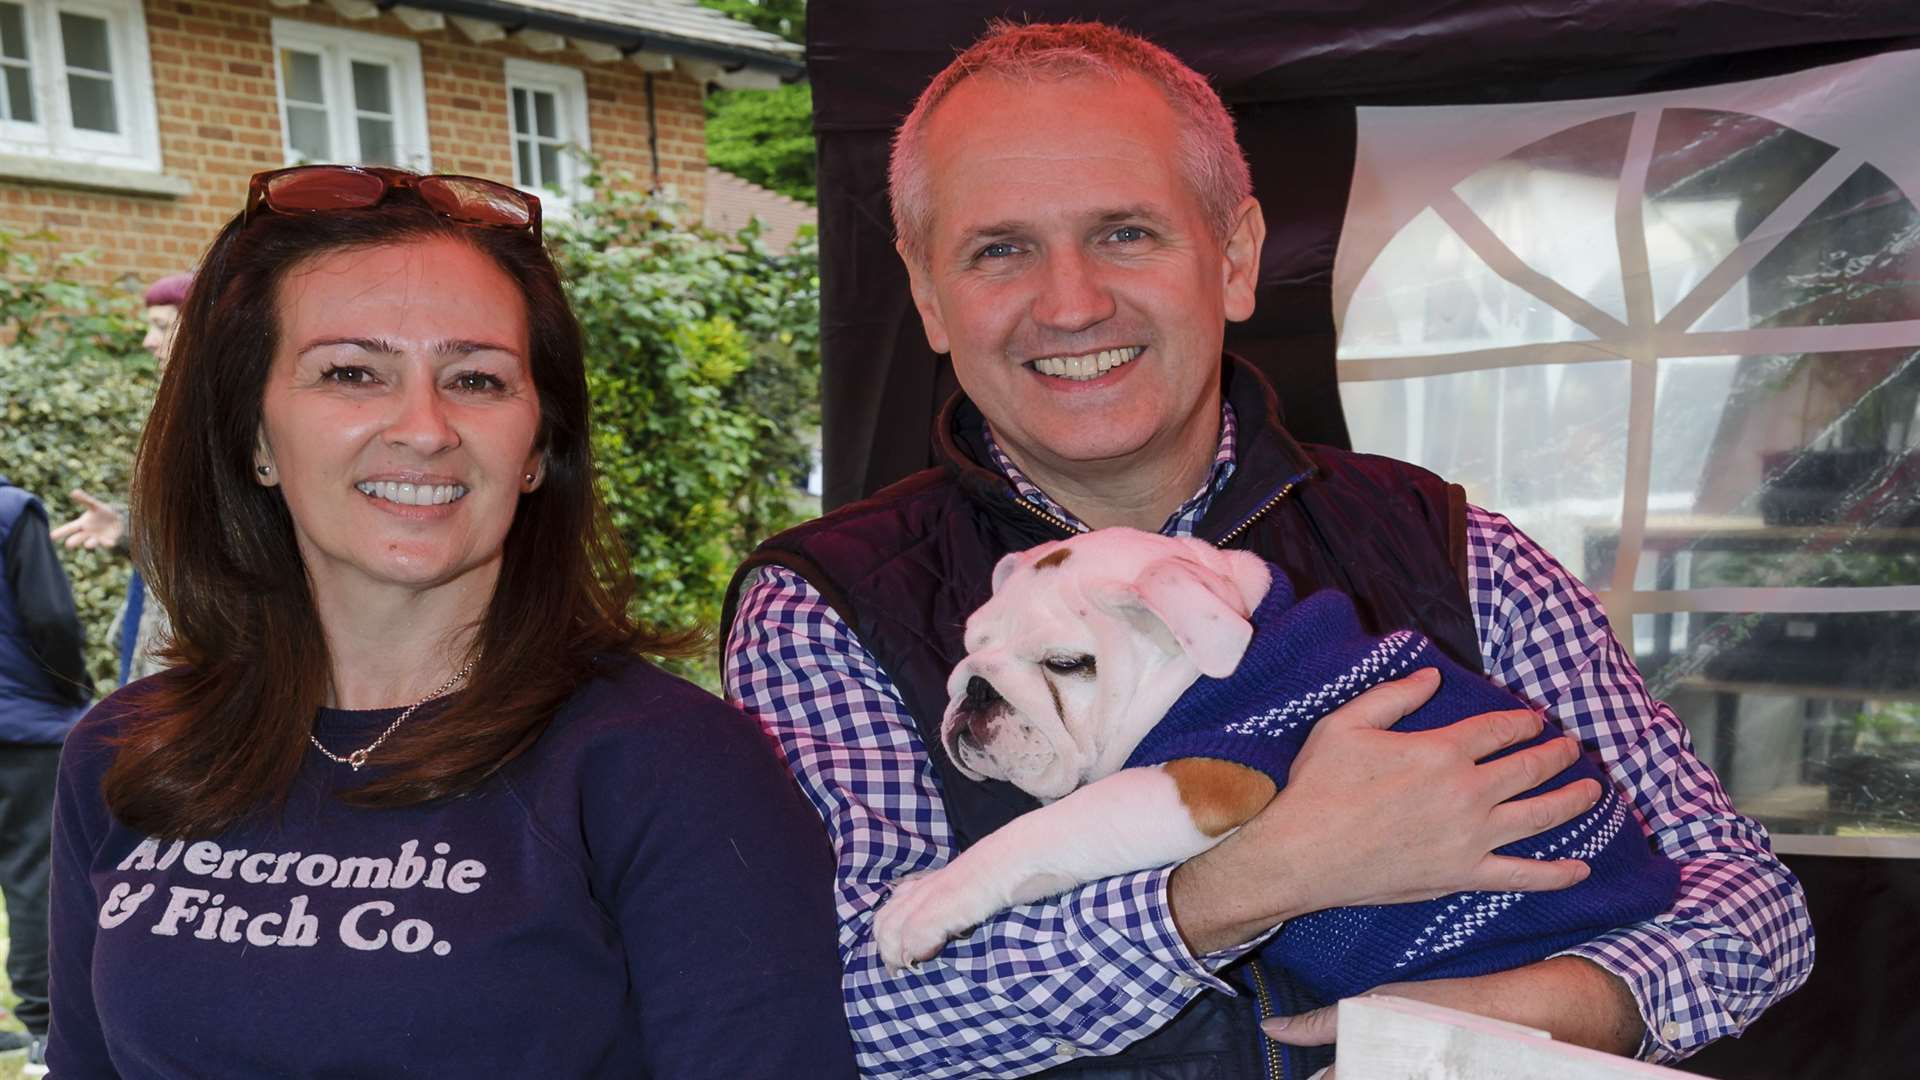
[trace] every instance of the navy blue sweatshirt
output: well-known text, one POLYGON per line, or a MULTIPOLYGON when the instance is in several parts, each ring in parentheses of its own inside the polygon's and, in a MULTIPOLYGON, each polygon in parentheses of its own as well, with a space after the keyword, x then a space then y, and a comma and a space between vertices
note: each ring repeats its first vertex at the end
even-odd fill
MULTIPOLYGON (((736 711, 697 689, 638 662, 579 691, 532 748, 470 795, 426 806, 377 810, 354 808, 335 797, 357 782, 351 769, 310 752, 283 813, 196 843, 154 842, 110 818, 98 787, 138 684, 113 695, 76 727, 62 756, 54 839, 50 1065, 56 1077, 498 1077, 825 1078, 854 1076, 835 946, 831 856, 819 823, 760 731, 736 711)), ((338 751, 367 744, 398 712, 322 710, 315 735, 338 751)))

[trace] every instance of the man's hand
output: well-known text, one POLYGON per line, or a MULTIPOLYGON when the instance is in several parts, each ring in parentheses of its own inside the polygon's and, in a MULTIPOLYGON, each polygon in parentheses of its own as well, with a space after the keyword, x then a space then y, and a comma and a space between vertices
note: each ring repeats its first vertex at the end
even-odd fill
MULTIPOLYGON (((1586 959, 1563 955, 1502 972, 1477 977, 1388 984, 1372 992, 1428 1002, 1549 1032, 1558 1041, 1623 1055, 1636 1052, 1644 1036, 1644 1023, 1625 982, 1586 959)), ((1333 1043, 1337 1030, 1337 1006, 1330 1006, 1291 1017, 1262 1022, 1263 1031, 1276 1041, 1303 1046, 1333 1043)))
POLYGON ((1196 955, 1217 951, 1249 940, 1281 921, 1327 908, 1422 901, 1460 891, 1544 891, 1565 888, 1585 879, 1589 869, 1577 860, 1544 861, 1491 855, 1494 849, 1566 822, 1592 806, 1602 794, 1598 785, 1586 780, 1510 805, 1506 801, 1547 780, 1575 760, 1580 748, 1565 737, 1482 764, 1482 758, 1538 735, 1543 721, 1526 709, 1485 714, 1427 732, 1394 732, 1386 729, 1429 699, 1438 686, 1437 672, 1425 670, 1374 688, 1319 721, 1296 759, 1287 784, 1267 807, 1220 845, 1176 868, 1168 889, 1175 922, 1196 955))
POLYGON ((85 508, 80 515, 52 530, 49 536, 69 548, 112 548, 120 542, 124 532, 124 517, 117 508, 93 497, 81 488, 70 491, 70 497, 85 508))

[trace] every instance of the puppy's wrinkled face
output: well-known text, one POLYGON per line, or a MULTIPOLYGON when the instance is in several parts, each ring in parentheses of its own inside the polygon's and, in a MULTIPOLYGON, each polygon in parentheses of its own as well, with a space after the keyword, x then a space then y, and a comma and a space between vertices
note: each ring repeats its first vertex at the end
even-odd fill
POLYGON ((1202 637, 1218 638, 1197 648, 1230 671, 1251 632, 1244 619, 1267 586, 1266 565, 1251 556, 1222 553, 1196 541, 1184 541, 1110 528, 1009 556, 995 569, 993 597, 968 619, 964 641, 968 653, 950 675, 941 742, 954 762, 970 777, 1007 780, 1039 798, 1054 799, 1119 768, 1138 742, 1205 665, 1189 635, 1171 626, 1143 593, 1143 584, 1177 578, 1186 587, 1175 624, 1192 623, 1202 637))

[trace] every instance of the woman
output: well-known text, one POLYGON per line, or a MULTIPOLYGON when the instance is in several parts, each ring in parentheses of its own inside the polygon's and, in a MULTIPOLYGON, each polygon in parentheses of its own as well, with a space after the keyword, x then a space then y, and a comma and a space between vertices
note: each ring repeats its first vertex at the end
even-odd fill
POLYGON ((246 209, 214 240, 191 289, 137 468, 133 505, 142 569, 174 618, 176 668, 114 694, 74 730, 62 763, 55 842, 51 1066, 57 1076, 831 1077, 853 1073, 840 1002, 825 838, 757 729, 725 705, 636 658, 671 643, 645 637, 627 620, 624 564, 595 497, 581 339, 540 236, 537 200, 486 180, 314 165, 255 176, 246 209))

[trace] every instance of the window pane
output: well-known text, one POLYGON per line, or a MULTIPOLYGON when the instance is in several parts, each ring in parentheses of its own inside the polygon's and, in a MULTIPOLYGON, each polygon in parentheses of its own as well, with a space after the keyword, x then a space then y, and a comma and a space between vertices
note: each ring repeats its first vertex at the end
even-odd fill
POLYGON ((1920 246, 1911 242, 1920 226, 1920 210, 1892 179, 1870 164, 1857 169, 1755 266, 1745 279, 1703 315, 1694 328, 1708 331, 1905 321, 1920 318, 1920 292, 1911 285, 1920 270, 1920 246))
POLYGON ((101 19, 61 11, 59 18, 60 28, 67 65, 71 68, 79 68, 96 72, 109 73, 113 70, 109 48, 107 23, 101 19))
POLYGON ((1834 147, 1774 121, 1749 114, 1710 109, 1670 108, 1663 111, 1645 185, 1645 215, 1650 273, 1657 315, 1664 318, 1706 275, 1741 243, 1834 152, 1834 147))
POLYGON ((533 97, 536 111, 537 131, 542 138, 558 139, 559 135, 556 114, 554 94, 543 92, 534 92, 533 97))
POLYGON ((26 123, 35 122, 35 109, 29 68, 8 66, 4 67, 8 107, 5 119, 26 123))
POLYGON ((111 133, 118 132, 112 80, 70 73, 68 77, 68 89, 73 126, 78 129, 111 133))
POLYGON ((1524 263, 1620 321, 1627 318, 1623 278, 1619 262, 1615 211, 1632 119, 1630 112, 1570 128, 1520 149, 1463 180, 1452 191, 1507 248, 1524 263))
POLYGON ((539 145, 540 175, 541 185, 558 191, 561 181, 561 173, 559 159, 559 151, 555 145, 539 145))
POLYGON ((356 107, 359 111, 389 115, 393 113, 389 79, 389 68, 385 65, 354 61, 351 65, 356 107))
POLYGON ((521 187, 539 187, 539 179, 535 172, 531 142, 524 140, 516 140, 516 184, 521 187))
POLYGON ((529 135, 533 133, 531 128, 527 101, 528 91, 520 88, 513 88, 512 94, 514 133, 521 135, 529 135))
POLYGON ((321 73, 321 61, 319 55, 286 49, 280 52, 284 93, 287 100, 322 105, 326 104, 321 73))
POLYGON ((1920 612, 1823 614, 1704 614, 1635 616, 1635 641, 1659 641, 1661 654, 1642 658, 1651 691, 1667 700, 1687 724, 1699 755, 1718 773, 1737 806, 1779 833, 1844 835, 1920 833, 1920 668, 1911 661, 1920 649, 1920 612))
POLYGON ((289 145, 298 157, 308 162, 324 162, 333 159, 326 113, 323 109, 289 104, 286 109, 289 145))
POLYGON ((1504 513, 1591 584, 1606 585, 1612 557, 1602 565, 1578 557, 1594 534, 1617 535, 1625 476, 1630 367, 1625 361, 1496 369, 1408 379, 1341 383, 1341 395, 1354 447, 1415 462, 1465 486, 1471 502, 1504 513))
POLYGON ((360 162, 366 164, 399 165, 398 151, 395 143, 395 126, 391 120, 364 118, 358 119, 358 130, 360 146, 360 162))
POLYGON ((23 6, 11 3, 0 3, 0 56, 23 60, 28 59, 27 43, 23 6))

